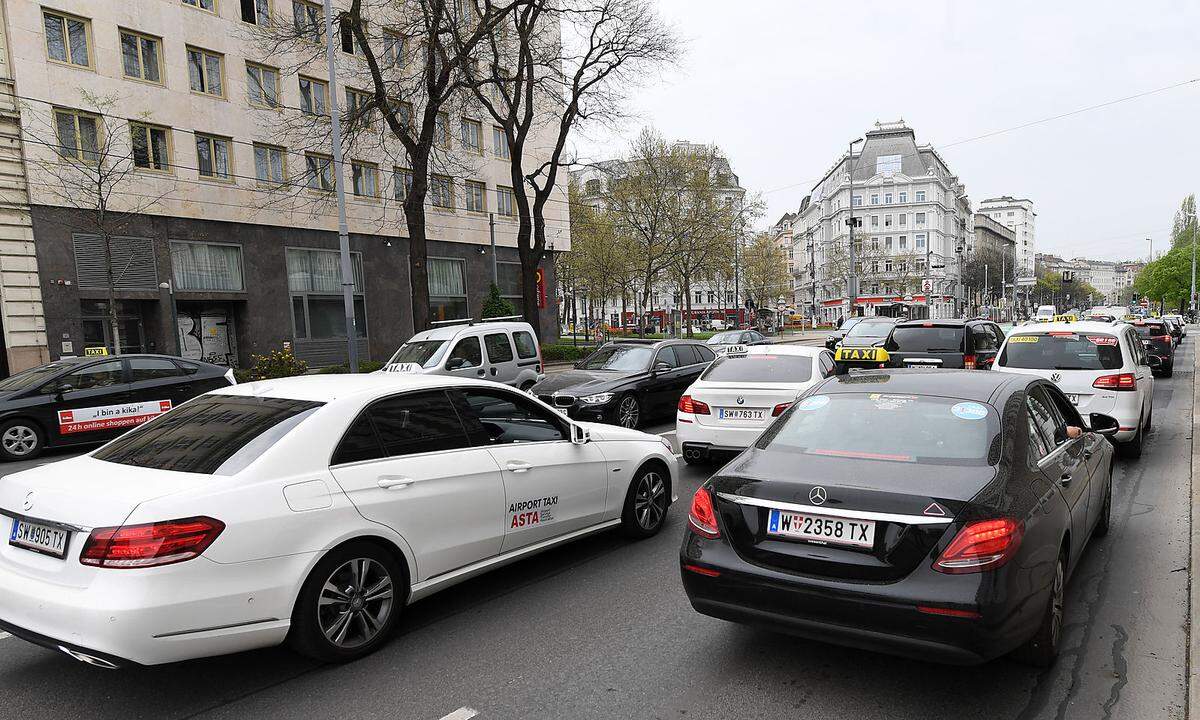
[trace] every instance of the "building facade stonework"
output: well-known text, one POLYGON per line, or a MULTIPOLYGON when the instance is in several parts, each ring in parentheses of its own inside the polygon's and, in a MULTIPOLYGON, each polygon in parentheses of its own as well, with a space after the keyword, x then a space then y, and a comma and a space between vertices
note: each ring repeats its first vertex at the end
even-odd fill
POLYGON ((1037 253, 1036 246, 1036 214, 1031 200, 1004 196, 982 200, 979 204, 978 212, 986 215, 1014 231, 1017 265, 1021 273, 1028 277, 1033 275, 1035 257, 1037 253))

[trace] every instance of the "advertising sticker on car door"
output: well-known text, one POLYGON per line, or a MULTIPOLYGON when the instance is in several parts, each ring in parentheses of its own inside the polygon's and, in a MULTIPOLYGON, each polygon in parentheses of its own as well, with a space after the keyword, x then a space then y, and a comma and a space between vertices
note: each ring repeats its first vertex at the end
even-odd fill
POLYGON ((71 409, 58 411, 59 432, 63 435, 84 432, 115 429, 139 425, 170 410, 173 402, 165 399, 145 402, 71 409))

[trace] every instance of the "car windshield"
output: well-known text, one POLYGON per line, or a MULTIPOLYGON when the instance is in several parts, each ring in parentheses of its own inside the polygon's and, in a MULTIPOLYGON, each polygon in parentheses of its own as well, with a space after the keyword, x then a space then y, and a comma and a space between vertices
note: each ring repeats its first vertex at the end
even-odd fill
POLYGON ((718 333, 707 340, 707 344, 732 344, 738 342, 742 331, 729 331, 718 333))
POLYGON ((388 362, 389 365, 401 363, 414 363, 426 368, 435 366, 438 361, 439 350, 448 342, 444 340, 424 340, 422 341, 411 341, 403 344, 388 362))
POLYGON ((844 331, 847 331, 855 326, 861 322, 863 318, 859 317, 852 317, 843 323, 840 329, 844 331))
POLYGON ((983 403, 907 394, 868 393, 839 393, 810 396, 797 403, 761 436, 756 445, 758 449, 861 460, 956 465, 983 465, 988 463, 992 441, 999 431, 999 421, 994 409, 983 403))
POLYGON ((1081 334, 1064 332, 1051 334, 1018 334, 1009 338, 999 362, 999 366, 1026 369, 1063 370, 1089 370, 1116 369, 1124 366, 1118 339, 1112 335, 1097 333, 1087 333, 1081 334))
POLYGON ((25 370, 0 381, 0 392, 13 392, 37 387, 51 378, 76 364, 71 362, 55 362, 25 370))
POLYGON ((892 322, 864 321, 856 324, 846 335, 846 339, 855 339, 878 340, 886 337, 894 325, 892 322))
POLYGON ((581 369, 627 372, 636 372, 646 370, 649 366, 653 352, 653 348, 645 345, 632 345, 617 344, 603 346, 583 360, 580 365, 581 369))
POLYGON ((892 333, 888 349, 903 352, 964 352, 963 343, 965 332, 964 326, 952 327, 940 327, 910 326, 908 327, 896 327, 892 333))
POLYGON ((324 403, 319 402, 265 397, 206 395, 184 404, 110 443, 94 453, 92 457, 104 461, 152 469, 220 475, 235 474, 263 453, 324 403))
POLYGON ((705 370, 700 379, 705 381, 799 383, 810 381, 812 375, 812 358, 807 356, 766 354, 750 354, 736 357, 719 357, 705 370))

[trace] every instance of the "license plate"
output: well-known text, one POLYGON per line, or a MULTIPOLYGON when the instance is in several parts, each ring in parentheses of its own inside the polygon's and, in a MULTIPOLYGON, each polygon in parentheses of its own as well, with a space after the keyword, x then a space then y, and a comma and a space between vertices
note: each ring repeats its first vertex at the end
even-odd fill
POLYGON ((1074 405, 1079 405, 1079 398, 1078 394, 1067 393, 1066 396, 1070 402, 1074 405))
POLYGON ((749 420, 753 421, 764 420, 766 416, 764 409, 754 408, 719 408, 719 413, 718 418, 722 420, 749 420))
POLYGON ((806 541, 820 544, 841 545, 864 548, 871 548, 874 544, 875 523, 871 521, 809 515, 787 511, 772 509, 769 514, 767 531, 768 535, 806 541))
POLYGON ((61 559, 65 558, 67 548, 72 534, 68 531, 20 519, 15 519, 11 528, 9 543, 13 546, 47 555, 61 559))

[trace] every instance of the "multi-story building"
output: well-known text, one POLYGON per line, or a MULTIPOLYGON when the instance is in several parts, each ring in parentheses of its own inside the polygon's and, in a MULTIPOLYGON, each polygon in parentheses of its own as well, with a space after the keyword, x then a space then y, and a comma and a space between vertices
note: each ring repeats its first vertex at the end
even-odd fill
MULTIPOLYGON (((137 2, 7 2, 0 30, 0 86, 15 97, 0 114, 0 131, 11 135, 19 118, 20 142, 5 143, 5 173, 23 192, 6 194, 0 245, 0 306, 10 371, 100 345, 124 351, 162 351, 245 364, 251 355, 290 345, 297 356, 318 365, 345 361, 346 344, 332 165, 326 124, 331 105, 323 49, 304 59, 265 50, 265 28, 322 19, 320 4, 294 0, 141 0, 137 2), (63 161, 102 163, 122 152, 130 170, 113 180, 107 212, 128 214, 120 236, 106 243, 97 232, 94 209, 62 189, 63 161), (117 332, 110 326, 109 294, 116 297, 117 332), (309 120, 312 133, 288 132, 309 120)), ((487 118, 464 103, 443 121, 446 168, 430 179, 427 266, 432 319, 477 316, 492 279, 489 214, 495 213, 499 285, 519 308, 521 300, 507 149, 487 118)), ((382 131, 347 148, 344 171, 360 357, 382 360, 413 332, 408 242, 402 208, 408 173, 399 143, 382 131)), ((354 86, 365 66, 355 43, 343 41, 337 58, 340 107, 353 109, 363 96, 354 86)), ((566 188, 546 209, 553 251, 570 249, 566 188)), ((549 253, 542 272, 547 301, 540 328, 544 337, 558 334, 549 253)), ((544 133, 527 144, 535 157, 551 144, 544 133)), ((378 53, 402 52, 397 41, 378 53)))
POLYGON ((820 319, 827 322, 852 314, 874 314, 899 302, 927 305, 933 317, 951 316, 957 312, 961 260, 971 244, 974 231, 970 200, 963 185, 932 145, 917 145, 914 130, 901 122, 877 124, 851 152, 843 154, 803 201, 793 222, 794 262, 799 303, 816 307, 820 319), (859 224, 854 233, 855 264, 849 263, 849 219, 853 216, 859 224), (852 305, 846 294, 849 275, 857 276, 858 288, 852 305), (926 279, 932 292, 923 292, 926 279))
POLYGON ((1035 257, 1036 268, 1039 273, 1047 272, 1061 276, 1062 272, 1069 272, 1072 282, 1087 283, 1097 291, 1098 296, 1077 299, 1078 302, 1107 303, 1117 303, 1122 280, 1120 278, 1126 273, 1118 269, 1126 264, 1078 257, 1068 260, 1056 255, 1039 253, 1035 257))
POLYGON ((1035 232, 1036 214, 1031 200, 1015 198, 1006 195, 1000 197, 987 199, 980 202, 978 212, 986 215, 1012 229, 1015 234, 1015 245, 1018 269, 1026 276, 1032 276, 1036 251, 1035 232))
POLYGON ((1114 283, 1118 302, 1123 302, 1132 298, 1132 288, 1138 275, 1145 268, 1145 263, 1137 261, 1118 262, 1114 267, 1114 283))
POLYGON ((1011 269, 1016 250, 1016 242, 1014 230, 997 222, 987 215, 980 213, 975 213, 973 217, 974 238, 973 251, 986 250, 1007 260, 1011 269))

